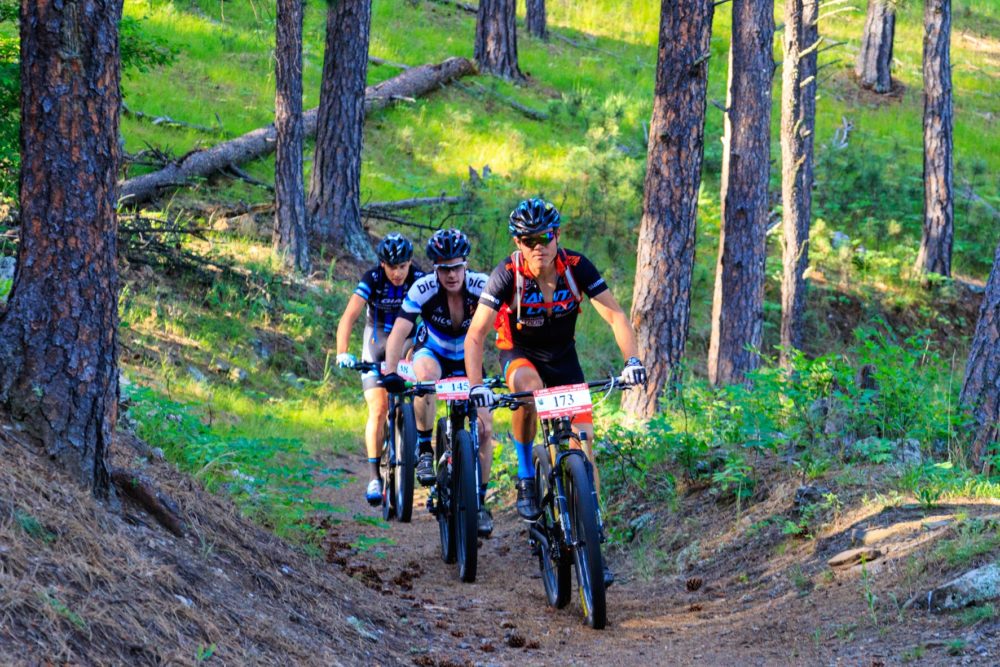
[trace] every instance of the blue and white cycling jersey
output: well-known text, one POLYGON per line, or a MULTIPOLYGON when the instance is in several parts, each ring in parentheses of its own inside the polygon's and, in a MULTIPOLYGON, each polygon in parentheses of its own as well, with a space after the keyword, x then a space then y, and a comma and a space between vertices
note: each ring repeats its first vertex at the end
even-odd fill
POLYGON ((398 316, 414 323, 419 315, 425 325, 425 331, 418 337, 417 348, 426 348, 443 358, 458 361, 464 360, 464 339, 488 276, 484 274, 467 270, 465 284, 463 291, 463 310, 461 324, 456 326, 449 311, 446 291, 439 288, 439 284, 435 273, 430 273, 418 279, 409 290, 402 304, 398 316))
POLYGON ((412 264, 403 285, 397 286, 393 285, 380 265, 376 265, 363 274, 354 293, 366 301, 366 329, 372 330, 372 340, 376 341, 386 335, 380 335, 380 331, 387 334, 391 329, 406 293, 413 284, 425 274, 416 264, 412 264))

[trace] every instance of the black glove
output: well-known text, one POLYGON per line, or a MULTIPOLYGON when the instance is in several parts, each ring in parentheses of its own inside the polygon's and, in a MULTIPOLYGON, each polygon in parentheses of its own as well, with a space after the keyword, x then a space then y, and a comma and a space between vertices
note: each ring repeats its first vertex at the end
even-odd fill
POLYGON ((478 408, 490 408, 495 402, 495 396, 492 390, 482 385, 475 385, 470 390, 469 397, 473 404, 478 408))
POLYGON ((406 388, 406 381, 399 375, 395 372, 384 375, 381 379, 381 383, 384 389, 391 393, 402 393, 406 388))
POLYGON ((647 372, 640 359, 636 357, 630 357, 626 362, 625 367, 622 373, 622 378, 626 383, 634 385, 644 385, 647 380, 647 372))

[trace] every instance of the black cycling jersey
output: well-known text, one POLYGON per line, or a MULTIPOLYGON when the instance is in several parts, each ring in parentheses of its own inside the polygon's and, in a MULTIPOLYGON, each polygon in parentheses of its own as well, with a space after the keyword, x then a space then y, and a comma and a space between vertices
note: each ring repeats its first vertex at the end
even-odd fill
POLYGON ((424 273, 416 265, 411 263, 409 272, 403 284, 397 287, 388 279, 383 268, 378 265, 364 273, 354 293, 362 297, 367 302, 366 315, 366 328, 373 329, 373 338, 378 338, 380 331, 387 334, 391 329, 408 290, 424 273))
POLYGON ((436 275, 432 273, 428 274, 416 281, 407 294, 398 316, 414 323, 419 315, 426 326, 418 339, 417 346, 421 348, 426 347, 442 358, 454 360, 464 360, 464 340, 487 278, 485 274, 466 270, 465 285, 463 291, 463 317, 460 327, 455 327, 450 315, 447 300, 447 291, 440 289, 436 275))
MULTIPOLYGON (((522 265, 524 279, 521 297, 520 317, 515 321, 512 313, 510 331, 513 347, 525 351, 533 358, 546 362, 557 359, 574 346, 575 326, 579 311, 579 301, 567 281, 564 271, 560 271, 551 301, 546 303, 540 287, 522 265)), ((515 291, 515 265, 512 257, 507 257, 492 272, 479 302, 497 311, 506 303, 516 314, 515 291)), ((594 265, 580 253, 564 249, 558 256, 558 261, 563 263, 581 292, 592 298, 607 290, 608 286, 594 265)))

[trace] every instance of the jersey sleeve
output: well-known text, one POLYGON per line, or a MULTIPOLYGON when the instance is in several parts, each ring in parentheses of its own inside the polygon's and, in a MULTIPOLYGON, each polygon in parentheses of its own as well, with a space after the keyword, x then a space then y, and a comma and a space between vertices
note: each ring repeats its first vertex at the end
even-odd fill
POLYGON ((414 323, 419 316, 423 306, 437 290, 437 283, 435 274, 428 274, 417 280, 409 289, 404 299, 397 317, 405 319, 414 323))
POLYGON ((572 262, 574 255, 569 256, 570 264, 574 279, 579 287, 588 297, 593 298, 610 289, 607 284, 593 263, 583 255, 575 254, 575 258, 579 258, 574 266, 572 262))
POLYGON ((503 303, 510 303, 513 299, 514 277, 509 257, 503 261, 493 270, 481 292, 479 303, 499 312, 503 303))
POLYGON ((366 301, 370 301, 372 295, 375 289, 375 278, 372 271, 367 271, 362 276, 354 292, 357 295, 366 301))

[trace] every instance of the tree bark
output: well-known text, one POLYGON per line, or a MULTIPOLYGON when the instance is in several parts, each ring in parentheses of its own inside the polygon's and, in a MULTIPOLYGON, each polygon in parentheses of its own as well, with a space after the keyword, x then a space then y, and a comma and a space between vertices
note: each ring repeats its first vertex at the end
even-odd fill
POLYGON ((813 157, 817 60, 819 37, 817 25, 819 0, 785 0, 785 14, 781 133, 782 169, 783 242, 782 313, 780 337, 782 363, 788 365, 792 351, 802 347, 807 286, 804 275, 807 267, 813 179, 813 157))
POLYGON ((287 265, 304 274, 309 272, 310 268, 303 174, 303 150, 304 132, 302 116, 302 39, 303 9, 302 0, 278 0, 276 22, 276 88, 275 111, 276 150, 275 165, 275 215, 273 241, 274 249, 283 256, 287 265))
POLYGON ((722 220, 713 305, 712 327, 708 361, 709 381, 714 384, 744 382, 746 373, 758 367, 762 332, 766 226, 768 214, 768 194, 770 138, 771 84, 774 68, 772 45, 774 28, 772 3, 762 0, 733 0, 733 30, 729 63, 729 80, 725 120, 721 194, 722 220))
POLYGON ((891 89, 891 74, 895 21, 895 7, 894 0, 869 0, 866 19, 861 42, 861 47, 856 64, 855 71, 861 85, 878 93, 888 93, 891 89))
POLYGON ((365 86, 371 15, 371 0, 340 0, 329 3, 323 75, 318 111, 316 148, 307 207, 312 233, 325 243, 341 247, 358 260, 372 261, 375 257, 361 223, 360 206, 360 173, 364 115, 365 86))
MULTIPOLYGON (((277 137, 275 125, 269 125, 207 149, 193 151, 161 170, 126 180, 120 186, 120 195, 126 204, 135 205, 146 201, 165 189, 183 185, 192 178, 209 176, 233 164, 241 164, 267 155, 275 150, 277 137)), ((475 65, 465 58, 450 58, 439 64, 409 68, 399 75, 366 90, 365 109, 367 113, 386 107, 397 99, 418 97, 437 89, 452 80, 474 73, 475 65)), ((303 113, 304 138, 308 139, 316 135, 318 107, 303 113)))
POLYGON ((546 15, 545 0, 526 0, 526 27, 529 34, 540 39, 547 39, 548 35, 546 21, 546 15))
POLYGON ((99 498, 111 494, 108 456, 118 406, 117 325, 116 171, 119 161, 120 62, 118 40, 121 0, 66 0, 60 3, 22 0, 20 18, 21 78, 21 235, 16 273, 7 309, 0 316, 0 403, 45 451, 99 498))
POLYGON ((950 58, 951 0, 927 0, 925 7, 925 31, 923 61, 924 99, 924 159, 923 163, 924 193, 924 217, 922 239, 915 269, 921 273, 934 273, 950 277, 954 227, 953 200, 953 123, 951 71, 950 58))
POLYGON ((697 205, 702 164, 708 63, 714 6, 712 0, 697 0, 687 3, 661 0, 659 47, 653 114, 650 126, 642 219, 640 227, 631 319, 636 331, 640 354, 650 372, 646 387, 637 387, 623 396, 623 408, 648 418, 657 411, 659 398, 667 387, 674 386, 679 380, 678 365, 683 356, 689 325, 691 284, 696 238, 697 205))
POLYGON ((992 269, 983 298, 978 321, 969 355, 960 401, 974 418, 975 426, 971 450, 972 460, 982 465, 989 444, 1000 440, 1000 244, 998 244, 992 269))
POLYGON ((481 0, 478 8, 474 53, 474 57, 481 72, 495 75, 507 79, 520 80, 525 79, 518 66, 515 0, 481 0))

